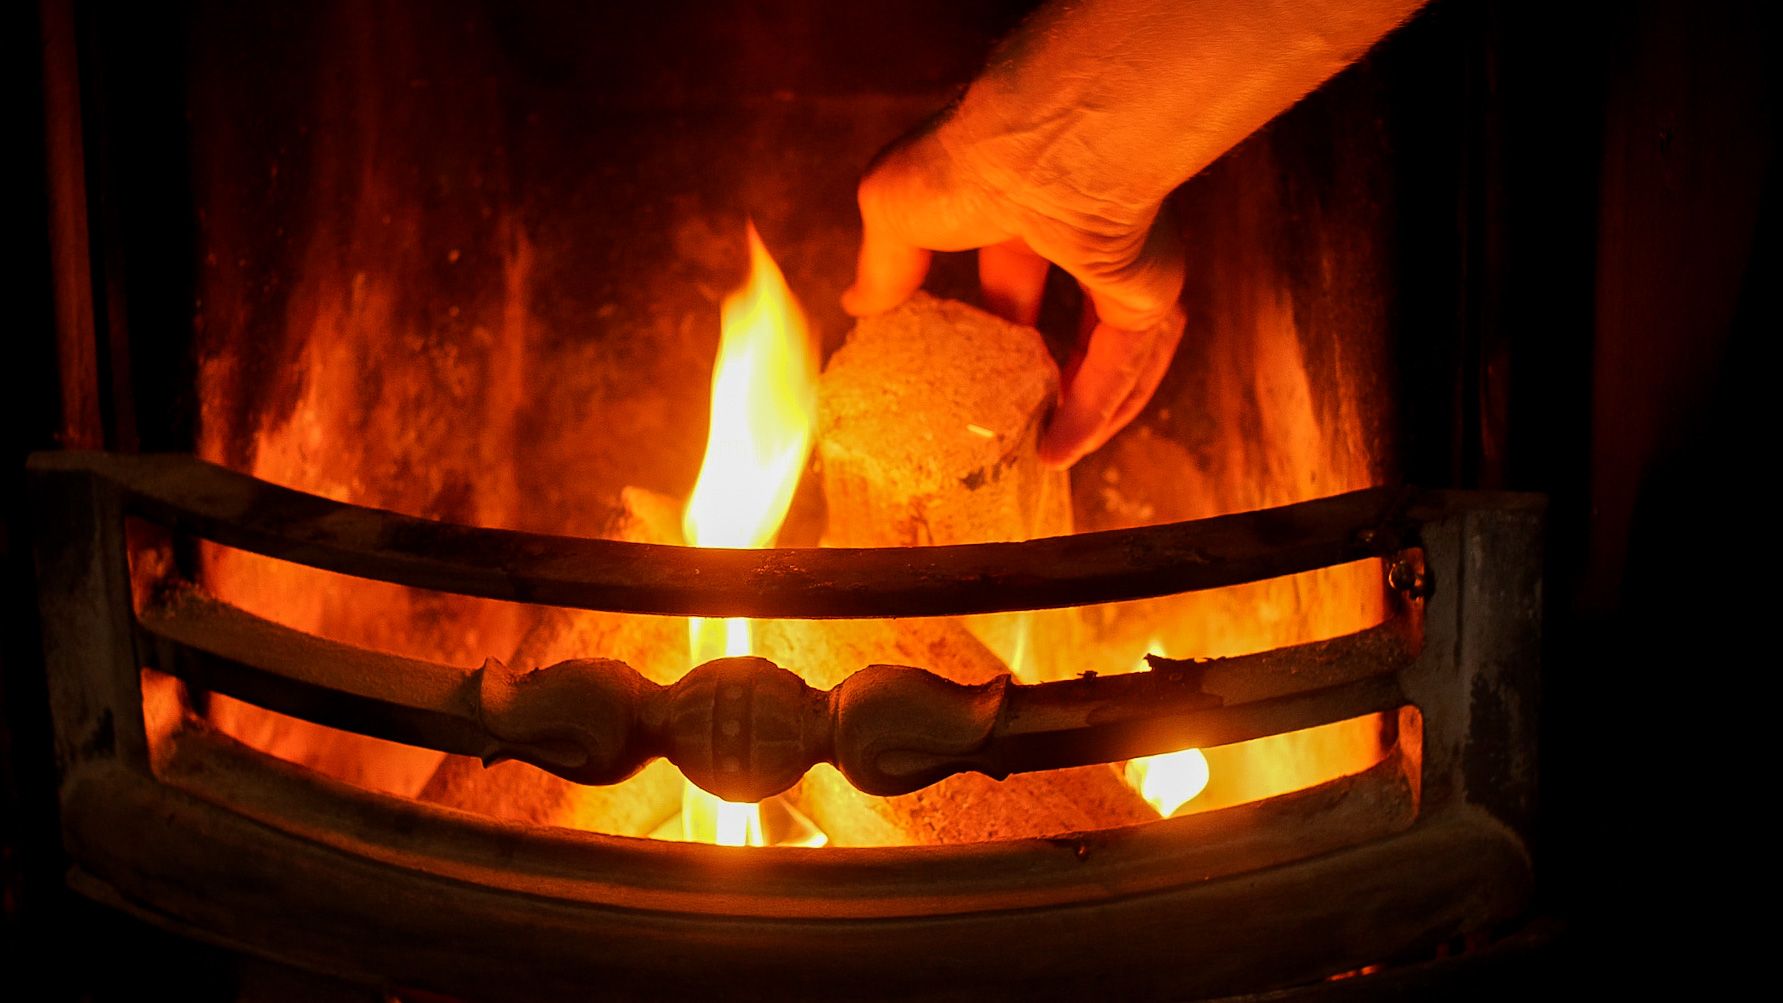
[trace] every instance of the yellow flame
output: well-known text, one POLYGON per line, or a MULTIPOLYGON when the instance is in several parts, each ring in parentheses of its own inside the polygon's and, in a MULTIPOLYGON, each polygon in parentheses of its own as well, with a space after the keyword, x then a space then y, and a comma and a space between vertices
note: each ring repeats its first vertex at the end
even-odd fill
MULTIPOLYGON (((805 317, 751 222, 747 231, 751 267, 745 287, 724 299, 721 310, 721 340, 714 370, 710 422, 705 457, 684 515, 683 530, 688 544, 701 547, 758 548, 770 544, 783 522, 809 455, 815 419, 817 364, 805 317)), ((689 783, 684 788, 682 816, 685 839, 729 845, 764 845, 759 805, 727 802, 689 783)), ((696 666, 714 658, 748 654, 752 643, 748 620, 689 618, 690 660, 696 666)))
POLYGON ((1179 752, 1147 757, 1127 762, 1125 769, 1126 781, 1165 818, 1205 790, 1211 778, 1209 763, 1199 748, 1191 748, 1179 752))
MULTIPOLYGON (((681 814, 683 840, 730 846, 765 846, 759 804, 726 801, 684 780, 681 814)), ((742 618, 715 619, 689 618, 691 662, 696 665, 714 658, 748 654, 751 639, 749 621, 742 618)))
MULTIPOLYGON (((1211 778, 1208 760, 1199 748, 1131 760, 1125 764, 1124 775, 1127 783, 1164 817, 1170 816, 1205 790, 1211 778)), ((1134 671, 1146 671, 1150 667, 1142 658, 1134 671)), ((1148 646, 1148 650, 1157 651, 1161 646, 1155 638, 1148 646)))
POLYGON ((721 312, 722 334, 713 380, 712 406, 705 459, 683 519, 687 543, 700 547, 758 548, 770 542, 785 518, 811 446, 816 406, 816 361, 806 320, 751 223, 748 230, 751 269, 745 288, 724 299, 721 312))
MULTIPOLYGON (((1364 771, 1379 762, 1389 751, 1382 743, 1383 715, 1368 715, 1203 750, 1192 749, 1127 761, 1123 773, 1126 783, 1166 818, 1193 801, 1197 813, 1272 797, 1364 771), (1217 765, 1218 783, 1211 788, 1217 765)), ((1162 646, 1155 637, 1147 648, 1162 655, 1162 646)), ((1149 671, 1149 665, 1141 658, 1134 671, 1149 671)))

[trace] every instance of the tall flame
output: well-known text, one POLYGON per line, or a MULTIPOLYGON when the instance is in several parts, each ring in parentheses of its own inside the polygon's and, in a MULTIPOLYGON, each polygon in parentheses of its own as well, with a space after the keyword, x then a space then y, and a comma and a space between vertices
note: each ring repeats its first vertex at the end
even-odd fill
MULTIPOLYGON (((751 222, 747 234, 751 267, 745 286, 725 299, 721 309, 721 339, 714 371, 709 434, 701 469, 684 515, 683 532, 688 544, 701 547, 758 548, 770 544, 785 518, 811 448, 816 410, 817 362, 805 317, 751 222)), ((726 802, 690 784, 685 786, 682 814, 684 839, 728 845, 763 845, 759 806, 726 802)), ((752 644, 747 619, 689 619, 690 653, 694 666, 718 657, 747 654, 752 644)))
POLYGON ((771 541, 785 518, 811 446, 816 408, 816 361, 804 315, 786 285, 782 273, 749 224, 750 275, 744 287, 724 300, 721 313, 722 336, 714 372, 710 426, 702 467, 684 516, 684 533, 691 546, 758 549, 771 541))

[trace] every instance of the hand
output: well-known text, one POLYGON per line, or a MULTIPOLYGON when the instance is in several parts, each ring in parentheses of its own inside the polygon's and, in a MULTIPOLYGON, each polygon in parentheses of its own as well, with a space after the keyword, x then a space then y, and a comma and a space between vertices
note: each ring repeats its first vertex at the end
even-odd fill
POLYGON ((1007 151, 1027 145, 1016 138, 974 127, 951 115, 888 147, 869 170, 858 190, 864 232, 854 285, 844 294, 843 307, 856 317, 881 312, 902 303, 923 283, 932 252, 977 249, 983 298, 989 310, 1015 323, 1035 323, 1050 262, 1075 277, 1086 292, 1085 340, 1078 345, 1064 373, 1061 400, 1039 442, 1040 459, 1062 469, 1097 448, 1137 416, 1161 382, 1183 333, 1184 315, 1177 301, 1183 279, 1183 253, 1177 230, 1161 211, 1161 200, 1120 201, 1083 194, 1095 177, 1062 178, 1050 184, 1003 164, 1007 151))
POLYGON ((1161 210, 1168 192, 1359 56, 1425 1, 1395 0, 1253 4, 1151 0, 1077 0, 1044 4, 1000 45, 960 102, 942 118, 884 151, 858 190, 864 231, 856 278, 842 305, 858 316, 898 305, 922 283, 932 251, 978 250, 984 299, 991 309, 1016 322, 1034 322, 1049 261, 1075 277, 1089 295, 1089 335, 1065 370, 1062 399, 1039 443, 1042 460, 1062 468, 1101 445, 1142 410, 1167 369, 1185 322, 1178 304, 1184 263, 1179 236, 1161 210))

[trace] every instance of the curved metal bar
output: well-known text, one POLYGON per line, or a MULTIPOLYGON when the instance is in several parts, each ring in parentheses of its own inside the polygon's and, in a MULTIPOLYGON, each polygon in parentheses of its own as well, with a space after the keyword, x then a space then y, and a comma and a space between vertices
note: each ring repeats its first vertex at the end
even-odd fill
POLYGON ((1392 553, 1408 545, 1414 535, 1411 488, 1375 488, 1267 510, 1171 524, 1028 541, 914 548, 719 550, 545 535, 456 525, 347 504, 288 489, 186 456, 60 452, 33 455, 30 467, 37 476, 86 475, 119 492, 128 513, 222 545, 341 573, 469 596, 616 612, 684 616, 804 619, 959 615, 1106 603, 1229 586, 1392 553))
POLYGON ((140 649, 151 666, 211 689, 313 722, 486 760, 519 759, 580 784, 617 784, 657 756, 667 757, 696 784, 731 801, 754 801, 785 791, 818 762, 833 762, 857 789, 876 796, 909 793, 956 773, 977 771, 999 779, 1013 773, 1089 765, 1281 733, 1404 705, 1397 673, 1410 661, 1409 646, 1392 623, 1340 639, 1201 663, 1154 659, 1150 671, 1024 686, 1004 678, 976 686, 958 684, 919 668, 873 664, 829 690, 818 690, 765 659, 746 657, 709 661, 667 688, 651 682, 622 662, 602 659, 571 660, 531 671, 516 671, 493 659, 473 671, 358 649, 266 621, 192 590, 147 607, 139 616, 140 649))

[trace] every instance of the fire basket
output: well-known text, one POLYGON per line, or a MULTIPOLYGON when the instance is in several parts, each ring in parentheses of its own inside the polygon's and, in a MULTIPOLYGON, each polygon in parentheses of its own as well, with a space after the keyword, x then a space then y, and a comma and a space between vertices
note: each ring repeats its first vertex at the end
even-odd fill
POLYGON ((723 971, 740 996, 1207 996, 1318 979, 1427 950, 1517 916, 1527 903, 1543 507, 1529 496, 1382 488, 1216 519, 1007 544, 865 549, 710 550, 473 528, 324 500, 182 456, 40 453, 31 464, 45 648, 55 716, 64 834, 81 892, 193 937, 349 978, 484 998, 584 998, 592 991, 673 998, 707 987, 723 971), (450 666, 363 650, 269 623, 207 595, 169 570, 194 539, 365 578, 487 599, 674 616, 832 618, 956 615, 1063 607, 1234 585, 1365 558, 1381 558, 1395 600, 1387 622, 1350 636, 1248 656, 1197 661, 1153 659, 1147 672, 1086 665, 1080 679, 961 686, 914 666, 866 665, 827 692, 760 658, 714 659, 665 689, 599 652, 550 666, 450 666), (905 793, 964 770, 1000 777, 1241 741, 1373 713, 1386 714, 1390 754, 1366 771, 1262 802, 1109 830, 949 846, 879 848, 717 847, 526 827, 357 788, 284 763, 218 733, 193 712, 189 692, 217 692, 322 725, 488 760, 519 759, 583 784, 612 784, 662 755, 717 795, 751 800, 784 791, 815 763, 832 763, 861 792, 905 793))

